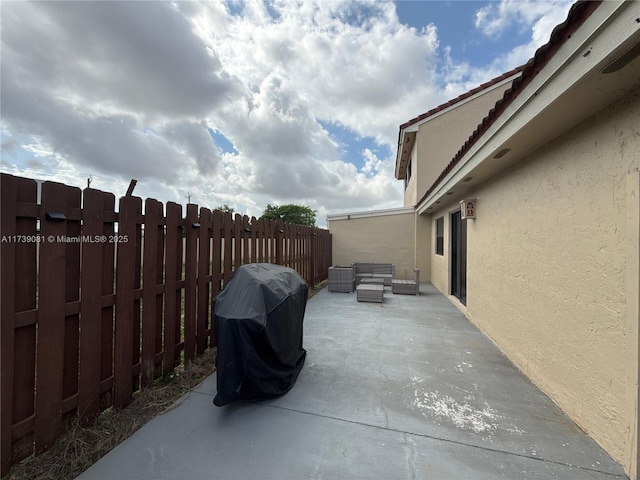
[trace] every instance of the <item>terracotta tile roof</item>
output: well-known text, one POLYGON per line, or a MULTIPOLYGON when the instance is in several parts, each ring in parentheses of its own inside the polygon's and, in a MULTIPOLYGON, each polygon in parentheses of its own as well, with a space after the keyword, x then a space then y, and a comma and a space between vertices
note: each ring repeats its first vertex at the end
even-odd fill
MULTIPOLYGON (((578 0, 571 8, 565 21, 554 28, 548 43, 539 48, 534 55, 522 68, 522 75, 515 79, 511 87, 505 91, 504 96, 494 106, 436 180, 419 201, 418 205, 426 199, 460 161, 469 150, 482 136, 504 111, 537 75, 561 47, 597 8, 603 0, 578 0)), ((412 120, 405 125, 411 124, 412 120)))
POLYGON ((400 131, 447 108, 460 102, 516 74, 524 69, 524 65, 523 65, 501 75, 491 80, 490 80, 471 90, 462 94, 455 98, 432 109, 416 117, 401 125, 400 126, 400 131))

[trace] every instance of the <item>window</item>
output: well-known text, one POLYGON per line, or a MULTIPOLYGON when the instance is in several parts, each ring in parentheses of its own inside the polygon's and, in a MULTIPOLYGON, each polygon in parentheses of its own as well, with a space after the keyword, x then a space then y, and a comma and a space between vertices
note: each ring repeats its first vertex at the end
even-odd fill
POLYGON ((409 182, 411 178, 411 171, 412 159, 410 159, 407 166, 406 171, 404 184, 405 188, 406 189, 409 182))
POLYGON ((436 219, 436 236, 435 249, 435 253, 439 255, 443 255, 444 251, 443 247, 444 245, 444 217, 439 217, 441 218, 436 219))

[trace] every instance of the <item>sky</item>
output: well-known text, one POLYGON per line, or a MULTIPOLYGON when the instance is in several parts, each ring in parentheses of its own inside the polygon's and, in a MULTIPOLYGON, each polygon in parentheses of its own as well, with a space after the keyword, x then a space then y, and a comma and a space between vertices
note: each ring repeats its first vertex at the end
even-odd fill
POLYGON ((525 62, 548 40, 554 27, 565 20, 572 2, 567 0, 435 1, 286 1, 68 1, 0 1, 0 74, 1 172, 43 180, 51 180, 85 188, 90 178, 91 187, 123 196, 132 178, 138 180, 133 195, 213 208, 228 204, 237 213, 259 217, 267 205, 299 204, 316 210, 318 226, 326 227, 326 214, 402 207, 403 182, 393 178, 399 125, 525 62))

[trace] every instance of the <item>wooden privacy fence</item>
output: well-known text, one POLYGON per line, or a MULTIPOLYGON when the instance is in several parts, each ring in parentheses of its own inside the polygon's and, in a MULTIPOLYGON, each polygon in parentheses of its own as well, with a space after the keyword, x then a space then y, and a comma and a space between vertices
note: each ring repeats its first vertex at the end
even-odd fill
POLYGON ((62 431, 63 419, 74 414, 87 423, 108 407, 123 408, 131 402, 133 393, 214 345, 211 302, 240 264, 259 262, 275 263, 294 268, 304 277, 310 288, 326 278, 331 261, 331 236, 327 230, 212 211, 189 203, 184 216, 181 205, 170 202, 165 205, 153 199, 143 200, 132 196, 121 197, 117 213, 114 195, 94 189, 82 190, 55 182, 43 182, 39 204, 36 181, 4 174, 0 177, 1 211, 0 277, 1 309, 0 397, 2 476, 20 459, 48 448, 62 431))

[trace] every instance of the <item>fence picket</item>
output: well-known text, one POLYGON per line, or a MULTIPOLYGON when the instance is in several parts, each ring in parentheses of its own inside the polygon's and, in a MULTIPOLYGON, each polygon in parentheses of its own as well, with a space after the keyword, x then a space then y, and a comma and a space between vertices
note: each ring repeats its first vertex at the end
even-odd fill
POLYGON ((113 369, 114 357, 114 342, 115 306, 115 270, 116 260, 115 253, 116 245, 114 241, 115 235, 115 223, 118 217, 115 211, 115 195, 103 192, 103 200, 104 216, 103 231, 106 241, 103 245, 102 256, 102 302, 100 364, 100 409, 103 410, 114 405, 114 373, 113 369))
POLYGON ((181 249, 182 243, 181 206, 169 201, 166 208, 166 244, 165 267, 165 297, 163 374, 167 374, 172 371, 175 366, 176 352, 176 324, 179 328, 180 306, 177 282, 180 275, 176 265, 181 265, 182 261, 181 249))
MULTIPOLYGON (((212 290, 211 294, 213 300, 221 290, 221 283, 223 276, 223 271, 225 259, 222 253, 222 242, 224 217, 220 211, 218 210, 212 212, 212 285, 212 290)), ((212 339, 215 340, 215 338, 212 334, 212 339)))
POLYGON ((184 350, 185 362, 191 361, 194 357, 196 353, 196 319, 197 277, 197 243, 199 226, 198 225, 198 207, 194 204, 188 204, 186 213, 185 236, 185 285, 184 334, 184 350))
POLYGON ((94 189, 86 189, 84 193, 83 220, 82 234, 92 241, 83 242, 82 249, 81 286, 82 292, 80 326, 79 392, 78 411, 82 423, 84 424, 96 417, 100 410, 101 355, 95 352, 101 352, 102 344, 101 340, 102 326, 102 277, 101 273, 105 246, 111 239, 104 235, 104 213, 105 201, 114 201, 114 196, 94 189))
POLYGON ((257 237, 258 241, 257 254, 257 261, 260 263, 264 263, 266 258, 265 251, 265 219, 258 219, 258 230, 257 237))
MULTIPOLYGON (((15 249, 15 279, 14 304, 16 315, 14 339, 15 351, 22 355, 21 361, 14 364, 13 386, 14 390, 14 407, 13 411, 15 426, 14 436, 21 436, 28 426, 32 432, 35 407, 35 400, 34 396, 35 382, 37 327, 37 245, 33 243, 18 243, 15 249), (18 315, 28 315, 28 322, 18 321, 18 315)), ((35 184, 32 180, 18 179, 17 201, 24 206, 37 207, 37 192, 35 184)), ((37 219, 34 214, 19 215, 15 220, 16 234, 29 236, 38 234, 36 225, 37 219)), ((17 460, 31 453, 33 442, 33 434, 28 434, 23 439, 22 446, 31 446, 28 452, 20 448, 16 449, 17 454, 13 460, 17 460)), ((3 263, 7 259, 3 256, 3 263)))
POLYGON ((156 377, 156 354, 161 352, 162 303, 163 295, 157 291, 162 285, 163 273, 164 221, 162 204, 155 199, 146 199, 145 205, 144 241, 143 262, 143 297, 142 340, 142 358, 141 381, 144 386, 153 382, 156 377))
POLYGON ((234 255, 233 268, 234 272, 238 267, 242 265, 242 242, 243 238, 242 225, 242 218, 240 214, 235 214, 233 225, 233 249, 234 255))
MULTIPOLYGON (((0 253, 2 260, 0 267, 0 283, 2 287, 2 302, 0 302, 0 400, 2 404, 0 411, 0 454, 2 477, 8 472, 11 465, 12 455, 12 440, 14 400, 17 390, 14 390, 15 368, 14 358, 16 329, 15 324, 15 307, 17 290, 15 280, 16 267, 15 262, 16 242, 4 241, 0 243, 0 253)), ((16 235, 18 183, 18 178, 5 174, 0 174, 0 233, 3 238, 12 238, 16 235)), ((36 184, 33 180, 31 189, 35 193, 36 184)), ((23 187, 23 192, 29 189, 23 187)))
POLYGON ((142 209, 141 199, 137 197, 121 197, 119 204, 119 220, 118 239, 123 240, 117 243, 116 305, 114 377, 114 403, 117 408, 124 408, 131 402, 133 391, 133 367, 135 359, 134 344, 135 340, 136 306, 134 299, 134 290, 136 286, 136 272, 137 246, 136 221, 142 209))
POLYGON ((64 279, 65 285, 65 327, 63 381, 63 415, 75 411, 78 404, 79 351, 80 317, 80 258, 81 248, 85 239, 81 236, 82 214, 81 206, 82 202, 82 191, 77 188, 67 187, 67 207, 70 214, 66 222, 66 234, 69 241, 65 242, 65 275, 64 279))
POLYGON ((212 216, 211 211, 205 208, 200 208, 198 238, 198 246, 197 287, 198 291, 197 300, 197 320, 196 324, 197 354, 203 353, 209 347, 209 341, 208 337, 210 333, 209 326, 210 298, 210 285, 212 278, 210 271, 211 235, 211 224, 212 216))
MULTIPOLYGON (((35 372, 36 326, 35 315, 30 322, 17 322, 17 315, 21 312, 35 312, 36 304, 36 243, 29 243, 10 241, 3 241, 0 245, 0 253, 2 257, 0 279, 2 287, 2 302, 0 302, 1 344, 0 354, 2 366, 0 372, 0 385, 2 408, 0 412, 1 452, 2 476, 7 472, 11 463, 19 460, 32 452, 12 452, 13 438, 26 435, 18 430, 17 425, 26 426, 27 440, 32 437, 33 428, 35 372), (21 357, 20 362, 14 362, 13 358, 17 352, 21 357)), ((35 181, 2 174, 0 180, 0 230, 4 240, 15 238, 20 235, 36 235, 35 217, 17 216, 18 203, 26 203, 35 206, 37 193, 35 181)))
POLYGON ((67 250, 65 241, 67 232, 66 219, 69 215, 67 200, 68 187, 59 183, 45 182, 42 187, 42 207, 46 217, 41 222, 41 233, 47 240, 40 245, 40 273, 37 357, 35 427, 35 449, 38 454, 52 444, 61 431, 62 419, 63 382, 65 358, 64 352, 65 332, 65 289, 66 267, 65 254, 67 250))
POLYGON ((223 280, 225 286, 230 279, 233 271, 233 236, 234 228, 231 212, 225 212, 223 222, 223 226, 224 232, 223 236, 224 246, 224 267, 223 280))
POLYGON ((258 233, 258 228, 257 221, 255 217, 251 217, 250 224, 251 250, 251 254, 250 263, 257 263, 258 233))

